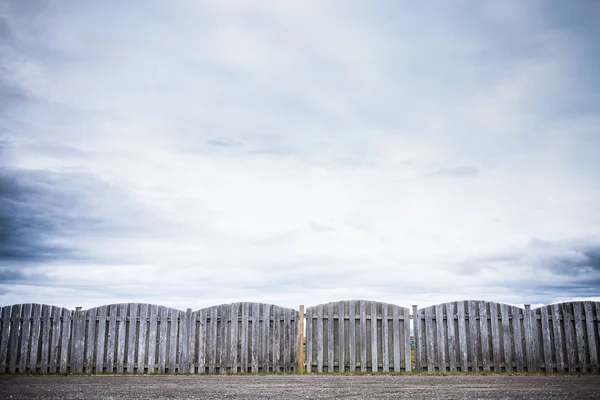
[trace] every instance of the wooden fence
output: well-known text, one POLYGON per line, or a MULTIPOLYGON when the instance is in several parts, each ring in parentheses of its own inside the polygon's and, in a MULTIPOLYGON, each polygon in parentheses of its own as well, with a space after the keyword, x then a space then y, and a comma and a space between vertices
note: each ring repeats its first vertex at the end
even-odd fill
POLYGON ((306 366, 308 374, 316 368, 316 372, 352 372, 356 371, 367 372, 411 371, 410 332, 410 310, 396 305, 362 300, 360 301, 342 301, 318 305, 307 309, 306 316, 307 323, 306 328, 307 343, 306 356, 306 366))
POLYGON ((600 302, 569 302, 532 309, 527 305, 524 309, 499 303, 479 301, 459 301, 437 305, 418 310, 413 305, 413 315, 417 315, 414 328, 415 348, 415 370, 420 371, 472 371, 561 372, 599 372, 599 358, 600 302))
POLYGON ((267 304, 251 303, 237 303, 216 306, 191 312, 156 305, 134 304, 115 304, 84 310, 71 311, 63 308, 37 304, 16 305, 3 307, 0 322, 0 373, 224 373, 247 372, 292 372, 298 370, 298 311, 267 304))
POLYGON ((191 312, 150 304, 116 304, 75 311, 49 305, 21 304, 2 307, 0 317, 0 374, 11 373, 179 373, 206 374, 248 372, 254 373, 301 372, 304 367, 302 342, 306 339, 306 372, 388 372, 433 371, 600 372, 600 302, 569 302, 532 309, 485 301, 459 301, 411 310, 396 305, 362 300, 353 300, 322 304, 298 311, 269 304, 253 303, 237 303, 215 306, 191 312), (411 318, 414 332, 414 363, 411 363, 411 318), (306 338, 303 334, 306 317, 306 338))

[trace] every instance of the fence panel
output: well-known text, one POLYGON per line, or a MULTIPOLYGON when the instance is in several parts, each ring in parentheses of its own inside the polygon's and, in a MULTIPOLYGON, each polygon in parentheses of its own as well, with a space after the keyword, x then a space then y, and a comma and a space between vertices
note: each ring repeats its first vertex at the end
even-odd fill
POLYGON ((351 300, 322 304, 308 308, 305 312, 307 336, 307 372, 337 372, 356 371, 358 367, 362 372, 393 371, 410 371, 410 317, 408 309, 396 305, 362 300, 355 301, 351 300))

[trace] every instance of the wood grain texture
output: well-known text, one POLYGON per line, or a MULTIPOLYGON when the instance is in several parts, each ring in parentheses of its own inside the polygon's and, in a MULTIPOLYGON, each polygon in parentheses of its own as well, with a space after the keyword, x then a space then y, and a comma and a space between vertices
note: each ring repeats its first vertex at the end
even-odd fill
POLYGON ((334 351, 335 347, 334 336, 334 303, 328 303, 327 306, 327 368, 327 372, 334 372, 334 351))
POLYGON ((126 340, 127 320, 128 304, 122 303, 124 304, 119 304, 118 311, 118 319, 117 317, 118 324, 117 345, 116 368, 117 373, 120 374, 124 372, 125 365, 126 347, 126 340))
MULTIPOLYGON (((589 354, 589 358, 590 368, 592 373, 596 373, 600 372, 599 362, 598 357, 598 334, 600 332, 596 332, 596 328, 594 310, 594 303, 589 301, 585 301, 583 306, 584 310, 586 326, 588 348, 589 354)), ((596 303, 597 308, 600 303, 596 303)))
POLYGON ((356 306, 354 301, 349 301, 348 304, 349 325, 348 328, 348 350, 349 372, 355 372, 356 368, 356 349, 357 345, 356 336, 356 316, 355 314, 356 306))
POLYGON ((479 363, 480 339, 477 327, 477 311, 478 307, 477 302, 471 300, 467 302, 468 309, 469 331, 469 347, 471 359, 471 365, 472 371, 479 371, 479 363))
POLYGON ((502 360, 501 351, 501 335, 498 312, 498 303, 490 303, 490 312, 491 332, 490 332, 492 343, 492 347, 493 369, 495 373, 501 371, 502 360))
POLYGON ((308 374, 312 373, 313 361, 313 350, 314 352, 313 345, 314 341, 313 336, 313 323, 314 325, 313 316, 313 308, 309 307, 306 311, 305 317, 306 325, 306 371, 308 374))
POLYGON ((84 371, 85 373, 90 374, 94 372, 95 367, 94 358, 96 346, 96 334, 97 326, 96 315, 97 309, 93 308, 85 311, 85 348, 84 371))
MULTIPOLYGON (((136 359, 137 366, 136 373, 144 373, 146 368, 147 360, 148 337, 149 321, 149 304, 140 304, 139 309, 139 328, 137 342, 137 361, 136 359)), ((149 370, 152 367, 148 367, 149 370)))
POLYGON ((360 362, 361 372, 367 372, 367 333, 366 310, 366 302, 361 300, 359 303, 360 311, 360 346, 361 358, 360 362))
POLYGON ((459 353, 461 372, 468 372, 468 351, 467 330, 466 325, 467 327, 465 308, 466 305, 464 301, 458 301, 457 304, 457 309, 459 344, 459 353))
POLYGON ((584 311, 582 302, 573 302, 573 312, 575 327, 575 334, 577 354, 578 366, 579 371, 583 373, 588 373, 588 366, 587 353, 585 344, 586 338, 585 334, 584 311))
MULTIPOLYGON (((399 311, 399 307, 392 307, 392 319, 393 317, 392 325, 392 329, 393 345, 392 349, 393 359, 393 368, 394 372, 399 372, 401 369, 402 361, 400 357, 400 351, 401 347, 400 338, 400 330, 399 311)), ((410 355, 410 348, 408 353, 410 355)))
POLYGON ((323 311, 324 306, 321 304, 316 307, 317 321, 317 339, 316 344, 317 356, 317 373, 323 373, 324 359, 324 309, 323 311))
POLYGON ((346 369, 345 370, 346 362, 346 343, 345 316, 346 314, 345 309, 347 302, 340 301, 337 305, 338 305, 338 330, 337 335, 339 343, 338 350, 339 348, 338 359, 338 371, 343 373, 346 369))
POLYGON ((381 305, 382 309, 381 328, 382 362, 382 372, 389 372, 389 324, 388 305, 384 303, 381 305))
POLYGON ((371 335, 371 372, 378 372, 378 367, 379 363, 378 356, 378 326, 377 321, 378 317, 377 312, 377 306, 375 302, 370 302, 370 313, 371 335))
POLYGON ((525 363, 524 356, 524 343, 525 339, 522 330, 522 326, 523 310, 519 308, 515 307, 511 307, 512 317, 513 330, 514 334, 514 344, 515 352, 516 368, 517 372, 524 372, 525 363))
POLYGON ((563 336, 562 312, 561 308, 559 304, 553 304, 555 305, 548 306, 551 312, 552 320, 552 325, 554 336, 555 358, 557 372, 564 372, 566 367, 565 360, 565 352, 563 344, 563 336))
POLYGON ((149 305, 148 337, 147 346, 148 346, 147 355, 147 373, 152 375, 155 371, 158 372, 157 357, 158 346, 157 337, 158 330, 159 324, 158 320, 159 316, 159 305, 149 305))
POLYGON ((2 330, 0 338, 0 374, 5 374, 8 369, 8 352, 10 335, 11 327, 11 314, 12 306, 3 306, 2 309, 1 321, 2 325, 2 330))
POLYGON ((15 374, 17 370, 17 364, 19 352, 19 338, 21 331, 21 316, 23 305, 19 304, 12 306, 11 312, 10 327, 9 351, 8 368, 9 373, 15 374))
POLYGON ((490 356, 489 336, 488 323, 487 302, 479 301, 479 318, 480 336, 481 340, 480 341, 482 369, 486 372, 489 372, 491 369, 490 356))
POLYGON ((511 330, 510 310, 508 304, 501 304, 500 306, 501 320, 503 341, 504 357, 504 367, 506 372, 512 372, 513 368, 513 360, 512 356, 513 340, 514 336, 512 335, 511 330))
POLYGON ((436 336, 437 344, 436 342, 437 352, 437 367, 439 371, 446 372, 446 339, 444 322, 444 304, 439 304, 434 306, 434 311, 436 330, 436 336))
POLYGON ((64 374, 68 372, 69 350, 69 342, 70 338, 71 328, 72 311, 63 308, 61 317, 60 344, 60 351, 59 372, 64 374))
POLYGON ((30 341, 31 325, 31 320, 32 304, 28 303, 23 305, 22 316, 22 320, 20 338, 20 345, 18 357, 18 373, 24 373, 27 371, 28 363, 28 353, 30 341))
POLYGON ((40 335, 40 331, 42 323, 42 304, 33 304, 32 309, 31 341, 30 347, 30 351, 28 363, 30 373, 37 373, 38 369, 38 363, 40 335))
POLYGON ((457 345, 455 327, 455 323, 456 309, 457 305, 456 302, 446 303, 447 327, 448 349, 449 371, 453 372, 457 371, 457 345))

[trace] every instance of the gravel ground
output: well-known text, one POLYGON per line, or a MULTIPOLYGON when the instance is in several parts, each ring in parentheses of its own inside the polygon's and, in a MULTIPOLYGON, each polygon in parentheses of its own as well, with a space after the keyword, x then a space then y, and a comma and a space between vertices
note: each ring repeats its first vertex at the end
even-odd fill
POLYGON ((600 399, 600 376, 596 375, 379 375, 251 375, 233 376, 0 376, 0 399, 600 399))

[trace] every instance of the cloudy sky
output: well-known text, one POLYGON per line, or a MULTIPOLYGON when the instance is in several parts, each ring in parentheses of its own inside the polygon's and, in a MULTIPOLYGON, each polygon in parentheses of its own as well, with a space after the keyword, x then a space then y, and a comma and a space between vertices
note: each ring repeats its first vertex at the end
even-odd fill
POLYGON ((466 299, 538 304, 600 296, 600 48, 599 1, 297 1, 75 1, 0 1, 0 304, 40 302, 70 307, 134 301, 195 308, 237 301, 259 301, 294 307, 344 299, 373 299, 407 306, 466 299))

